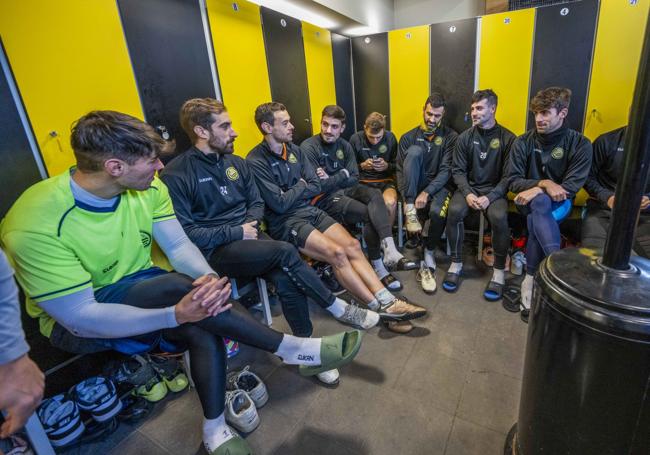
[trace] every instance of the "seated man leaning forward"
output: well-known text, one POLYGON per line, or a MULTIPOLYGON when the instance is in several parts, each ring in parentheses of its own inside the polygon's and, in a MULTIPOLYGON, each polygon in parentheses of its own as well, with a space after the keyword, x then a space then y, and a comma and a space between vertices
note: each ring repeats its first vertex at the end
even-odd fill
POLYGON ((71 141, 78 166, 62 174, 38 183, 25 191, 9 211, 0 228, 0 240, 14 264, 17 278, 28 297, 27 308, 30 315, 39 319, 41 331, 55 347, 75 353, 88 353, 111 349, 132 352, 135 345, 145 352, 164 341, 189 350, 191 369, 204 416, 202 431, 204 444, 209 454, 251 454, 250 446, 224 422, 226 355, 222 336, 274 353, 288 364, 299 364, 302 374, 312 375, 341 366, 353 358, 360 346, 360 332, 343 333, 325 338, 301 338, 277 332, 257 322, 236 302, 229 303, 230 287, 226 277, 219 278, 184 232, 174 213, 166 186, 154 176, 163 166, 158 157, 165 144, 152 127, 131 116, 111 111, 94 111, 80 118, 73 127, 71 141), (152 266, 151 256, 152 238, 156 240, 176 271, 171 273, 152 266))
POLYGON ((260 105, 255 112, 255 122, 264 136, 264 140, 248 154, 247 161, 254 176, 266 205, 265 213, 270 235, 277 240, 291 241, 305 255, 332 265, 337 279, 346 289, 379 314, 383 321, 388 321, 393 330, 408 331, 413 327, 407 321, 424 316, 426 309, 409 303, 404 299, 395 297, 382 284, 366 259, 358 242, 339 224, 320 209, 310 204, 311 200, 321 193, 320 181, 309 161, 298 147, 291 143, 294 128, 290 121, 290 116, 283 104, 274 102, 260 105))
POLYGON ((535 127, 517 138, 513 144, 510 156, 510 190, 516 194, 515 201, 518 210, 527 216, 528 236, 526 247, 526 275, 521 284, 521 318, 527 323, 532 299, 533 279, 539 265, 545 257, 560 249, 561 241, 559 225, 571 212, 572 201, 587 179, 590 170, 592 158, 592 145, 583 135, 563 124, 570 104, 571 92, 568 88, 551 87, 540 91, 532 98, 530 108, 535 117, 535 127))
POLYGON ((508 189, 508 162, 510 149, 515 138, 514 134, 496 122, 497 95, 490 89, 476 91, 472 97, 471 109, 472 127, 461 133, 456 143, 452 163, 452 176, 457 187, 451 199, 446 230, 450 245, 452 261, 443 281, 443 289, 449 292, 456 292, 460 285, 462 270, 462 249, 464 237, 464 220, 470 212, 483 211, 490 222, 495 255, 493 275, 484 292, 484 298, 491 302, 502 298, 505 281, 505 266, 510 243, 510 233, 508 223, 508 203, 506 196, 508 189))
MULTIPOLYGON (((379 321, 379 316, 374 312, 351 305, 333 295, 324 285, 314 270, 303 261, 294 246, 287 242, 273 240, 264 232, 259 231, 259 223, 263 220, 264 204, 246 162, 241 157, 234 155, 234 142, 237 136, 226 108, 220 101, 206 98, 188 100, 183 104, 180 114, 181 124, 194 146, 167 164, 160 177, 168 187, 177 217, 191 241, 198 247, 218 274, 238 279, 247 279, 261 276, 274 284, 280 298, 284 314, 295 336, 310 337, 313 330, 309 314, 307 296, 340 321, 364 329, 373 328, 379 321)), ((328 384, 338 383, 338 374, 335 370, 318 375, 319 379, 328 384)))
POLYGON ((300 148, 310 161, 321 181, 321 194, 312 199, 312 203, 334 219, 349 226, 353 226, 360 222, 364 223, 363 235, 367 245, 368 255, 372 266, 382 283, 391 291, 402 290, 402 285, 384 266, 394 267, 398 270, 409 270, 417 268, 417 263, 407 260, 397 249, 394 242, 388 211, 381 192, 377 189, 359 184, 359 173, 353 148, 341 135, 345 128, 346 116, 342 108, 335 105, 329 105, 322 110, 321 132, 302 142, 300 148))
MULTIPOLYGON (((591 170, 584 187, 590 196, 586 205, 586 213, 582 225, 581 232, 582 236, 581 241, 583 247, 600 250, 604 248, 611 219, 611 215, 614 205, 617 180, 623 165, 625 140, 627 126, 600 135, 593 143, 593 160, 591 170)), ((641 196, 641 204, 633 248, 634 252, 640 256, 650 259, 650 180, 646 185, 644 192, 641 196)))

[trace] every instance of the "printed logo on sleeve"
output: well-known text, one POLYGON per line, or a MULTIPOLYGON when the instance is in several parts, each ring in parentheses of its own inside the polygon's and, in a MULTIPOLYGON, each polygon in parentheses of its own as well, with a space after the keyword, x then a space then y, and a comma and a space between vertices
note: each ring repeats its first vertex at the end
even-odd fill
POLYGON ((234 181, 238 180, 239 176, 238 172, 234 166, 231 166, 226 169, 226 175, 229 180, 234 181))

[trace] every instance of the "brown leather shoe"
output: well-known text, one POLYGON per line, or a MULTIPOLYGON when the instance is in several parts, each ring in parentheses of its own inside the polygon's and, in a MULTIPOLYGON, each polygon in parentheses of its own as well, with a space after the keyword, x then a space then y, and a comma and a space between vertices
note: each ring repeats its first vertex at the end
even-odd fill
POLYGON ((389 304, 380 306, 382 307, 377 311, 382 321, 389 322, 401 322, 419 318, 427 314, 427 310, 420 306, 409 303, 403 296, 402 298, 395 298, 395 300, 389 304))
POLYGON ((408 321, 404 321, 400 322, 388 322, 386 325, 388 330, 396 333, 403 334, 407 333, 413 330, 414 326, 408 321))

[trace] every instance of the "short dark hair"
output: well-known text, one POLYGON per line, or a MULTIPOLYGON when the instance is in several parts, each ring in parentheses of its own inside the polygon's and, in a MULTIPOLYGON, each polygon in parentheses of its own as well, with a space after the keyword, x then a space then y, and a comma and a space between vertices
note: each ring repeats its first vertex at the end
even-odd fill
POLYGON ((474 93, 471 99, 471 104, 477 103, 486 98, 488 105, 494 106, 496 107, 498 103, 498 97, 496 93, 491 89, 485 89, 483 90, 479 90, 474 93))
POLYGON ((190 139, 192 143, 196 142, 198 138, 194 131, 194 126, 200 126, 208 130, 215 121, 213 114, 218 115, 228 110, 221 101, 210 98, 195 98, 186 101, 182 106, 180 110, 180 122, 183 129, 190 139))
POLYGON ((386 125, 385 116, 378 112, 373 112, 366 117, 364 124, 364 129, 368 129, 371 134, 378 134, 380 131, 385 129, 386 125))
POLYGON ((82 171, 93 172, 102 170, 104 161, 115 157, 129 164, 134 164, 138 159, 156 156, 166 152, 169 144, 160 137, 153 127, 137 118, 123 113, 112 111, 93 111, 79 118, 72 126, 70 142, 77 162, 77 168, 82 171))
POLYGON ((441 93, 437 92, 434 92, 430 94, 430 95, 427 99, 424 106, 425 110, 427 105, 431 105, 433 108, 446 107, 446 102, 444 97, 441 93))
POLYGON ((540 112, 554 108, 559 112, 564 109, 569 107, 572 93, 570 89, 562 87, 550 87, 545 89, 538 91, 531 101, 530 110, 534 113, 540 112))
POLYGON ((256 108, 255 113, 255 121, 258 128, 262 134, 265 134, 261 127, 262 123, 266 122, 273 126, 275 118, 274 116, 275 112, 282 111, 287 111, 286 107, 281 103, 277 102, 269 102, 260 105, 256 108))
POLYGON ((342 123, 346 123, 346 115, 344 110, 340 107, 336 105, 326 105, 322 112, 322 117, 328 117, 340 120, 342 123))

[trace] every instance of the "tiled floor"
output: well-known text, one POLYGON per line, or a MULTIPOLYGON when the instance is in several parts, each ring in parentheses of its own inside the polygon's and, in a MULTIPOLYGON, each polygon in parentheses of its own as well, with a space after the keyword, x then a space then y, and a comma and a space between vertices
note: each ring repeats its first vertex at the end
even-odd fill
MULTIPOLYGON (((398 272, 406 287, 404 294, 412 300, 427 307, 430 313, 427 317, 416 321, 417 329, 407 335, 398 335, 381 328, 375 328, 367 333, 360 353, 354 362, 341 370, 341 385, 336 389, 327 389, 308 378, 301 377, 295 367, 282 366, 274 356, 245 347, 231 363, 232 368, 250 363, 266 382, 271 399, 260 411, 261 426, 247 437, 256 454, 288 455, 292 454, 389 455, 405 454, 492 455, 502 454, 506 434, 516 419, 518 407, 527 326, 519 320, 519 315, 506 312, 499 303, 487 303, 480 295, 490 275, 469 263, 464 281, 457 294, 448 294, 440 289, 431 297, 421 292, 415 280, 415 272, 398 272)), ((81 449, 80 453, 144 454, 202 454, 200 431, 201 417, 200 406, 195 392, 191 391, 157 405, 152 415, 137 427, 122 425, 110 439, 81 449)), ((343 327, 313 305, 315 336, 340 331, 343 327)), ((274 328, 287 331, 286 321, 279 314, 274 320, 274 328)))

